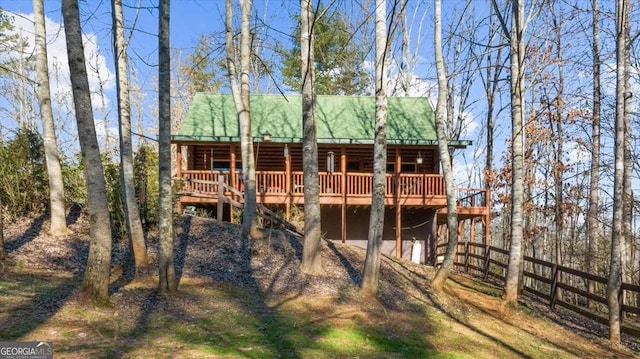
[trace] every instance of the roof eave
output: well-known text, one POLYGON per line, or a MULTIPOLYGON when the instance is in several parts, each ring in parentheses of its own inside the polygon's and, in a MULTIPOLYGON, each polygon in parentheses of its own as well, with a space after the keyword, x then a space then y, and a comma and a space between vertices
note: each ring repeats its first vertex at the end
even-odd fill
MULTIPOLYGON (((197 136, 173 135, 170 142, 240 142, 240 138, 235 136, 197 136)), ((370 139, 323 138, 318 138, 316 142, 324 144, 355 144, 370 145, 374 144, 374 140, 370 139)), ((388 139, 386 144, 395 145, 434 146, 438 144, 438 140, 408 139, 388 139)), ((285 137, 272 137, 269 142, 278 143, 303 143, 303 138, 285 137)), ((472 141, 466 140, 449 140, 447 145, 457 148, 464 148, 472 145, 472 141)), ((253 137, 253 142, 265 142, 262 136, 253 137)))

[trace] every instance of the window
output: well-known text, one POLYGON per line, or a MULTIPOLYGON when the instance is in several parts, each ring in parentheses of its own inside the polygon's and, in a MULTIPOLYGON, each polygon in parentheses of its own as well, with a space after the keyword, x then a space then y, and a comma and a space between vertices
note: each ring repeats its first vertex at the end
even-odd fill
MULTIPOLYGON (((229 160, 212 160, 211 163, 211 170, 214 171, 229 171, 230 167, 229 164, 229 160)), ((239 171, 243 168, 242 167, 241 162, 237 161, 236 164, 236 170, 239 171)))
POLYGON ((348 162, 347 163, 347 171, 356 171, 360 169, 360 162, 358 161, 350 161, 348 162))
POLYGON ((389 162, 388 161, 386 168, 386 172, 389 173, 394 173, 395 171, 395 163, 389 162))
POLYGON ((402 163, 401 168, 401 172, 406 173, 416 173, 416 164, 414 163, 409 162, 407 163, 402 163))

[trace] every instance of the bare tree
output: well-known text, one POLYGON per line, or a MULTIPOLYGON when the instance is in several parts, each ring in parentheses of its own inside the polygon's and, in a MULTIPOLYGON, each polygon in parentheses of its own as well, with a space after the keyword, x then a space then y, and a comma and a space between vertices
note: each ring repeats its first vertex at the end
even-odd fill
POLYGON ((173 211, 171 179, 171 146, 170 142, 171 126, 170 69, 170 36, 169 19, 170 0, 160 0, 159 5, 159 79, 158 85, 159 93, 159 142, 159 223, 158 261, 159 271, 159 282, 158 291, 162 294, 170 294, 177 291, 177 284, 174 261, 174 244, 173 211))
POLYGON ((236 65, 236 54, 233 31, 233 6, 231 0, 226 0, 226 40, 227 68, 233 97, 238 115, 241 141, 241 150, 244 190, 244 207, 242 224, 243 234, 256 239, 259 235, 257 230, 256 211, 256 184, 255 161, 251 128, 250 101, 250 80, 249 76, 250 66, 250 44, 251 36, 249 27, 252 4, 251 0, 240 0, 241 14, 240 67, 240 83, 238 84, 236 65))
POLYGON ((525 23, 524 10, 524 0, 511 0, 511 30, 509 31, 504 17, 497 5, 496 0, 492 0, 492 4, 501 23, 505 36, 510 39, 510 61, 511 73, 510 80, 512 132, 511 140, 512 151, 511 174, 512 178, 511 197, 511 239, 506 282, 505 287, 505 293, 503 299, 507 304, 516 305, 520 287, 521 274, 523 267, 522 254, 523 256, 524 220, 523 206, 524 200, 524 148, 525 136, 524 113, 525 47, 524 36, 527 25, 535 12, 530 13, 525 23))
POLYGON ((449 232, 449 239, 443 263, 436 274, 432 282, 432 286, 434 290, 441 291, 455 260, 458 238, 457 231, 458 227, 457 212, 457 202, 455 192, 455 186, 445 126, 445 122, 447 117, 447 100, 449 96, 448 92, 447 73, 445 66, 442 48, 442 31, 441 8, 441 0, 435 0, 434 13, 434 49, 435 53, 438 82, 438 94, 435 114, 436 120, 436 126, 440 159, 446 189, 447 205, 447 225, 449 232))
POLYGON ((113 20, 114 52, 116 59, 117 94, 119 117, 120 157, 120 167, 122 187, 122 199, 127 227, 127 233, 132 251, 136 269, 144 268, 148 264, 145 241, 138 207, 135 194, 132 141, 131 130, 131 107, 130 103, 127 52, 124 33, 124 20, 122 8, 122 0, 112 0, 112 16, 113 20))
MULTIPOLYGON (((493 161, 494 153, 495 112, 496 108, 496 99, 500 86, 500 79, 502 72, 502 59, 503 47, 498 45, 494 56, 494 52, 489 52, 486 57, 485 76, 482 78, 483 82, 483 86, 487 103, 486 116, 486 158, 484 172, 484 185, 487 190, 491 189, 494 177, 493 161)), ((491 16, 491 21, 487 41, 488 48, 492 47, 497 38, 499 39, 497 27, 494 20, 497 16, 491 16)), ((491 11, 495 14, 496 10, 492 7, 491 11)))
MULTIPOLYGON (((600 238, 598 213, 599 199, 600 167, 600 126, 601 104, 602 97, 600 87, 600 69, 601 61, 600 57, 599 0, 592 0, 592 29, 593 45, 592 43, 593 73, 592 112, 591 147, 590 183, 588 205, 587 219, 588 241, 588 248, 586 260, 587 271, 597 275, 597 262, 596 258, 598 247, 598 239, 600 238)), ((590 293, 594 293, 596 282, 590 281, 588 287, 590 293)))
POLYGON ((315 115, 316 103, 314 47, 314 37, 313 28, 315 21, 315 14, 310 0, 301 0, 301 23, 300 27, 301 33, 301 63, 303 123, 303 144, 304 200, 304 242, 301 268, 304 273, 311 274, 320 274, 322 264, 320 254, 321 232, 321 215, 319 197, 318 162, 318 154, 315 115))
POLYGON ((373 296, 377 293, 379 274, 381 250, 383 239, 384 211, 385 207, 384 202, 387 148, 386 144, 387 110, 387 95, 386 91, 387 83, 387 57, 388 39, 386 15, 386 0, 376 0, 375 17, 375 69, 376 73, 375 86, 376 99, 374 153, 373 167, 373 183, 367 247, 361 291, 366 295, 373 296))
POLYGON ((43 0, 33 0, 33 5, 35 29, 36 63, 36 68, 38 84, 37 94, 43 130, 43 139, 49 184, 50 206, 51 217, 50 232, 53 235, 61 235, 67 233, 65 197, 62 173, 55 135, 53 115, 49 83, 46 43, 46 33, 43 0))
MULTIPOLYGON (((550 4, 551 15, 553 24, 555 37, 554 39, 557 55, 556 59, 558 71, 558 76, 556 81, 557 91, 556 96, 553 102, 556 108, 555 114, 549 114, 550 121, 555 122, 555 127, 550 123, 550 127, 555 133, 555 140, 552 144, 556 147, 554 153, 554 166, 552 170, 554 184, 555 204, 554 208, 555 236, 555 264, 562 264, 562 249, 564 218, 563 211, 564 203, 563 194, 564 182, 563 175, 565 171, 563 158, 564 134, 563 122, 564 110, 564 68, 563 64, 564 60, 562 54, 563 48, 561 32, 562 28, 562 14, 557 14, 554 7, 557 4, 550 4), (555 121, 551 120, 555 117, 555 121)), ((560 297, 561 291, 556 294, 560 297)))
MULTIPOLYGON (((632 228, 634 199, 632 188, 633 157, 631 143, 633 137, 631 124, 632 104, 631 100, 632 94, 632 90, 630 82, 630 60, 631 36, 630 19, 631 15, 629 15, 625 25, 625 52, 624 57, 625 61, 624 76, 625 89, 624 98, 625 103, 624 124, 624 131, 623 186, 623 215, 622 219, 623 231, 623 240, 621 249, 622 265, 622 278, 623 282, 632 283, 634 274, 634 241, 632 228)), ((622 292, 623 296, 622 301, 629 296, 630 292, 622 292)), ((632 5, 629 3, 629 12, 631 12, 632 5)))
POLYGON ((613 197, 613 218, 611 240, 610 263, 609 276, 607 288, 607 299, 609 315, 609 338, 611 342, 619 344, 621 340, 621 326, 619 293, 622 281, 622 247, 625 241, 624 222, 624 197, 625 193, 624 184, 625 134, 625 123, 628 119, 628 111, 630 111, 630 93, 627 87, 627 80, 629 71, 628 48, 630 44, 630 2, 626 0, 617 0, 616 5, 616 59, 617 63, 616 76, 616 99, 615 132, 614 148, 615 152, 615 167, 613 197))
POLYGON ((104 174, 95 128, 83 45, 78 4, 77 0, 62 0, 62 10, 66 39, 68 58, 77 124, 88 197, 88 210, 90 214, 90 242, 89 253, 81 291, 81 297, 86 300, 96 302, 106 302, 108 298, 108 292, 111 257, 112 237, 104 174))

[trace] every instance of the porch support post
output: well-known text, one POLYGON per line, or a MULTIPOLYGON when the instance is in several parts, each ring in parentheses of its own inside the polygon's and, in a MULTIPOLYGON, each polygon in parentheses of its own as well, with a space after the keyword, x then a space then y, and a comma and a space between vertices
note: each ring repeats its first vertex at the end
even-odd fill
POLYGON ((489 214, 485 214, 482 219, 483 226, 484 232, 484 245, 486 246, 490 244, 490 216, 489 214))
MULTIPOLYGON (((459 219, 458 224, 456 238, 453 240, 456 240, 457 244, 457 252, 460 253, 464 253, 464 244, 459 244, 462 237, 462 233, 464 229, 465 225, 465 221, 464 220, 460 221, 459 219)), ((464 259, 461 255, 458 255, 458 261, 459 263, 463 263, 464 259)))
MULTIPOLYGON (((232 187, 237 189, 236 159, 235 148, 235 144, 231 143, 229 146, 230 155, 229 158, 230 161, 229 166, 229 185, 232 187)), ((230 223, 234 223, 234 213, 235 211, 234 206, 230 205, 229 207, 230 213, 230 223)), ((236 196, 232 192, 231 197, 237 200, 236 196)))
POLYGON ((182 145, 178 142, 176 149, 176 176, 179 178, 183 177, 182 176, 182 145))
MULTIPOLYGON (((470 220, 470 235, 469 242, 476 244, 475 235, 476 217, 472 217, 470 220)), ((469 251, 475 253, 476 246, 469 246, 469 251)), ((470 256, 470 261, 472 265, 475 265, 475 257, 470 256)))
POLYGON ((487 189, 485 192, 485 215, 483 216, 484 232, 484 243, 486 247, 490 244, 490 234, 491 206, 491 202, 490 191, 487 189))
POLYGON ((236 163, 235 144, 231 143, 229 146, 230 156, 229 155, 230 165, 230 174, 229 185, 237 189, 237 182, 236 163))
POLYGON ((341 147, 340 161, 340 165, 342 178, 340 187, 341 187, 342 200, 341 211, 341 237, 342 243, 346 243, 347 235, 346 221, 347 221, 346 215, 347 197, 347 187, 346 180, 347 182, 346 155, 346 151, 344 146, 341 147))
POLYGON ((291 164, 289 150, 287 150, 284 155, 285 165, 285 189, 286 195, 285 208, 285 212, 286 220, 289 221, 290 219, 290 214, 292 198, 291 189, 291 164))
MULTIPOLYGON (((177 143, 176 146, 176 177, 178 178, 182 178, 182 147, 181 143, 177 143)), ((178 213, 182 213, 182 202, 181 197, 179 197, 177 203, 177 207, 176 209, 178 213)))
POLYGON ((401 166, 401 158, 400 151, 399 147, 395 147, 395 183, 396 183, 394 191, 395 207, 396 211, 395 215, 396 231, 395 229, 396 249, 396 258, 402 258, 402 254, 403 250, 402 245, 402 226, 401 205, 399 197, 399 185, 401 166))
POLYGON ((425 243, 425 263, 429 263, 433 266, 435 266, 437 258, 437 250, 438 240, 440 233, 440 227, 438 224, 437 214, 437 210, 433 212, 431 230, 431 239, 429 243, 425 243))
POLYGON ((225 201, 224 198, 224 192, 225 176, 221 174, 218 178, 218 189, 217 210, 217 220, 221 222, 222 222, 223 218, 223 206, 225 201))

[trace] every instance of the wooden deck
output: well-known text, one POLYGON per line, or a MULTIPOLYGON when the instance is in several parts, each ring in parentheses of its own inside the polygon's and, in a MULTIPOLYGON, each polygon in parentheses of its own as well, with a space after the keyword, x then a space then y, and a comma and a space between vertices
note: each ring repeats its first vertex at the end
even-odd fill
MULTIPOLYGON (((395 225, 396 257, 402 257, 401 223, 401 207, 430 208, 435 210, 438 229, 446 225, 446 199, 444 182, 442 175, 402 173, 386 175, 385 204, 395 209, 395 225)), ((239 172, 232 173, 217 171, 189 170, 180 172, 180 177, 174 179, 178 188, 179 204, 202 204, 235 203, 240 207, 243 202, 244 187, 239 172)), ((372 193, 372 173, 336 173, 320 172, 319 176, 320 194, 320 205, 341 206, 341 232, 340 237, 344 243, 347 239, 345 207, 354 206, 370 206, 372 193)), ((289 215, 292 205, 304 204, 303 172, 258 171, 256 175, 257 201, 259 206, 282 205, 285 210, 285 220, 289 220, 289 215)), ((471 222, 471 237, 475 230, 473 224, 476 219, 482 222, 484 229, 484 243, 489 244, 490 200, 488 191, 484 189, 457 188, 458 233, 462 232, 465 222, 471 222)), ((217 206, 217 218, 222 218, 223 206, 217 206)))
MULTIPOLYGON (((446 211, 445 187, 442 175, 424 174, 386 174, 385 205, 416 206, 434 208, 446 211)), ((219 194, 231 198, 234 194, 220 186, 221 182, 242 192, 244 187, 239 173, 234 173, 215 171, 190 170, 181 172, 182 177, 176 179, 179 187, 178 193, 181 197, 180 201, 184 203, 217 203, 219 194)), ((334 173, 320 172, 319 176, 320 192, 320 203, 324 205, 357 205, 367 206, 371 204, 372 184, 372 173, 334 173)), ((293 172, 288 177, 286 172, 272 171, 261 171, 256 173, 257 202, 263 204, 285 205, 290 204, 303 204, 304 200, 303 172, 293 172)), ((477 189, 459 188, 457 191, 459 214, 463 216, 483 216, 488 210, 488 198, 486 189, 477 189)))

